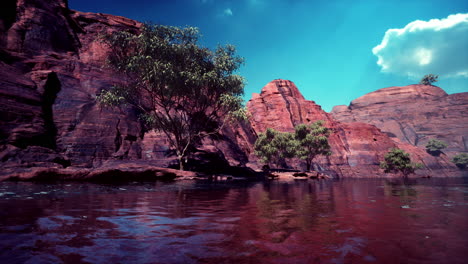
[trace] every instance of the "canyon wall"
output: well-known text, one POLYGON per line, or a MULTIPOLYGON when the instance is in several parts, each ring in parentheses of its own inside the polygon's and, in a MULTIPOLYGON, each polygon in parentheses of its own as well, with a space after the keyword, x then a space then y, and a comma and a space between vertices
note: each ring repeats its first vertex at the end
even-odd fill
MULTIPOLYGON (((101 107, 96 101, 96 95, 120 81, 120 75, 105 66, 108 49, 100 40, 100 35, 124 30, 138 33, 141 23, 122 17, 104 14, 86 13, 69 10, 65 0, 55 1, 21 0, 15 1, 7 0, 0 3, 0 102, 0 159, 5 167, 21 164, 25 166, 57 166, 68 165, 89 167, 98 166, 107 159, 138 160, 151 160, 153 165, 166 167, 174 164, 174 158, 168 155, 168 144, 166 138, 160 133, 153 131, 144 131, 133 109, 110 109, 101 107)), ((201 153, 208 157, 215 157, 225 165, 245 165, 248 161, 249 147, 255 139, 252 129, 243 125, 236 127, 227 127, 219 140, 207 139, 201 153)))
POLYGON ((313 101, 306 101, 295 85, 290 81, 278 79, 271 82, 264 87, 260 94, 254 94, 247 106, 252 116, 251 124, 256 133, 264 132, 269 127, 285 132, 293 132, 295 126, 302 123, 310 123, 320 120, 325 121, 325 126, 331 128, 333 132, 329 138, 332 152, 331 157, 320 157, 315 160, 320 169, 334 171, 338 176, 351 177, 376 177, 385 175, 378 165, 388 150, 394 147, 401 148, 410 153, 413 160, 424 165, 425 169, 419 170, 417 174, 426 175, 441 176, 462 175, 461 171, 454 166, 446 156, 435 157, 427 153, 422 149, 402 141, 396 138, 392 138, 373 125, 361 122, 340 122, 332 115, 324 111, 313 101))
MULTIPOLYGON (((27 0, 4 0, 0 4, 0 162, 3 173, 14 171, 19 167, 98 167, 109 160, 120 161, 147 161, 153 166, 168 167, 177 163, 173 156, 168 155, 168 142, 161 133, 154 131, 144 131, 133 108, 110 109, 101 107, 96 101, 96 96, 102 91, 121 81, 120 75, 105 66, 108 49, 100 40, 100 35, 119 30, 138 32, 141 23, 126 18, 103 14, 86 13, 70 10, 65 0, 53 1, 27 0)), ((433 157, 418 147, 428 139, 420 131, 428 131, 450 143, 448 151, 466 151, 466 112, 467 97, 463 94, 447 95, 439 89, 423 87, 416 97, 428 98, 435 104, 433 111, 419 112, 418 106, 412 106, 413 99, 404 99, 390 92, 387 97, 378 96, 359 99, 349 107, 339 106, 330 114, 326 113, 315 102, 306 100, 292 82, 284 80, 274 80, 265 86, 259 95, 255 93, 247 105, 252 116, 249 122, 226 126, 219 136, 205 139, 197 154, 192 157, 196 165, 208 168, 236 166, 248 166, 257 170, 261 165, 253 153, 253 145, 258 134, 270 127, 283 131, 293 131, 294 125, 322 120, 334 131, 330 137, 333 156, 317 158, 315 168, 337 177, 374 177, 387 176, 377 166, 391 147, 400 147, 411 153, 413 159, 424 164, 427 168, 417 172, 422 175, 443 176, 458 176, 462 173, 444 155, 433 157), (409 117, 400 120, 388 119, 393 107, 409 117), (382 97, 388 99, 401 98, 397 103, 381 103, 382 97), (375 123, 371 116, 382 116, 375 123), (421 113, 410 118, 411 112, 421 113), (453 131, 447 134, 447 126, 453 131)), ((305 166, 298 161, 290 165, 297 169, 305 166)))
POLYGON ((412 145, 424 148, 430 139, 437 139, 446 142, 449 146, 442 151, 452 158, 456 153, 468 152, 468 92, 449 95, 439 87, 428 85, 410 85, 408 86, 383 88, 360 97, 352 101, 349 106, 335 106, 331 113, 336 120, 344 122, 363 122, 374 125, 393 138, 397 138, 412 145))

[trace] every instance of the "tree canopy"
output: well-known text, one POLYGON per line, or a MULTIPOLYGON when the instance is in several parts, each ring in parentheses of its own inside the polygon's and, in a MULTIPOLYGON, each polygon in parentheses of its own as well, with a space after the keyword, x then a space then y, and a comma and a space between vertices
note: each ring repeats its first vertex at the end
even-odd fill
POLYGON ((438 75, 430 74, 425 75, 420 81, 420 84, 427 85, 432 85, 433 83, 438 81, 438 75))
POLYGON ((323 121, 318 121, 312 124, 301 124, 295 127, 295 133, 281 132, 277 131, 269 127, 265 132, 260 134, 254 146, 255 154, 261 158, 263 162, 268 163, 272 162, 278 166, 282 164, 286 159, 296 157, 305 160, 307 169, 309 171, 311 167, 313 159, 319 155, 331 155, 330 148, 328 141, 328 137, 330 134, 330 130, 323 126, 323 121))
POLYGON ((272 163, 279 167, 283 162, 284 164, 285 159, 294 157, 296 152, 297 144, 294 140, 292 133, 280 132, 269 127, 264 133, 260 133, 254 145, 255 153, 264 163, 272 163))
POLYGON ((108 90, 102 91, 98 98, 101 103, 112 106, 127 104, 138 110, 140 117, 148 129, 156 129, 163 132, 167 136, 171 148, 175 153, 179 161, 180 169, 184 169, 184 163, 189 153, 193 152, 203 137, 211 133, 216 133, 230 116, 243 116, 242 98, 244 79, 235 73, 243 63, 243 59, 235 54, 235 47, 231 45, 220 46, 214 51, 199 45, 198 40, 200 35, 198 29, 193 27, 182 28, 170 26, 145 24, 138 34, 124 31, 119 31, 103 36, 103 40, 110 49, 108 60, 109 65, 123 76, 124 81, 115 85, 108 90))
POLYGON ((396 148, 392 148, 384 157, 385 160, 380 163, 380 167, 386 172, 390 172, 395 173, 401 172, 404 176, 408 176, 408 175, 413 173, 417 169, 422 168, 422 164, 412 162, 409 154, 404 151, 404 150, 396 148))
POLYGON ((324 121, 318 121, 309 125, 301 124, 295 127, 295 138, 298 142, 298 146, 296 155, 301 159, 305 160, 306 162, 307 171, 309 171, 311 167, 314 158, 319 155, 324 155, 328 156, 331 155, 330 146, 328 142, 328 136, 330 135, 330 131, 327 127, 323 126, 324 121))

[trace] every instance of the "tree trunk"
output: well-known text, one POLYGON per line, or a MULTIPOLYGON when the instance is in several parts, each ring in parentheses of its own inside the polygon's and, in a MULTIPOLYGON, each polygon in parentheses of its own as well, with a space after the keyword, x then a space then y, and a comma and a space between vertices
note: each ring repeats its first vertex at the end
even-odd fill
POLYGON ((179 166, 179 170, 183 171, 185 170, 184 165, 184 157, 182 156, 178 156, 179 166))
POLYGON ((311 166, 311 161, 310 160, 306 160, 306 171, 308 171, 309 173, 311 166))

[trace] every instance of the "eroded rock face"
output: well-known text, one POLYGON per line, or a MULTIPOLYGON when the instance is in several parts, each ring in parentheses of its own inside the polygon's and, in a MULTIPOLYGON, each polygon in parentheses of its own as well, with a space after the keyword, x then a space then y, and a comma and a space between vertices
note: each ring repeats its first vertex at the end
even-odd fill
POLYGON ((429 140, 435 138, 446 142, 449 146, 443 150, 450 158, 457 153, 468 151, 468 93, 462 93, 447 95, 440 87, 423 85, 408 85, 410 86, 384 88, 370 93, 352 101, 349 106, 335 106, 331 113, 337 120, 344 122, 363 122, 374 125, 391 137, 397 138, 406 143, 424 148, 429 140))
MULTIPOLYGON (((121 17, 101 14, 85 13, 69 10, 65 0, 52 1, 30 0, 5 0, 0 3, 0 165, 12 175, 20 165, 24 171, 29 171, 29 167, 45 168, 44 171, 54 170, 79 172, 84 167, 101 167, 113 160, 123 160, 123 165, 129 160, 142 160, 158 167, 168 167, 176 163, 173 157, 166 155, 169 149, 166 138, 160 133, 153 131, 144 131, 133 109, 108 109, 100 107, 96 102, 96 94, 121 80, 119 75, 103 66, 108 50, 99 40, 99 35, 118 30, 138 31, 141 26, 138 22, 121 17)), ((245 165, 255 168, 262 167, 253 153, 253 146, 257 134, 270 127, 284 131, 293 131, 294 125, 322 120, 334 131, 330 138, 333 155, 329 157, 320 157, 315 162, 332 175, 347 177, 372 177, 384 175, 377 166, 389 148, 398 146, 411 153, 416 160, 427 165, 429 169, 420 172, 433 175, 455 175, 458 171, 444 156, 437 158, 430 156, 421 149, 389 137, 373 125, 362 123, 341 123, 312 101, 305 100, 295 85, 291 81, 275 80, 263 88, 261 94, 254 95, 247 105, 253 117, 250 123, 226 126, 220 136, 205 139, 199 153, 193 157, 199 166, 205 166, 216 172, 218 168, 245 165)), ((423 91, 417 96, 436 101, 441 98, 453 105, 466 117, 466 98, 462 95, 446 95, 436 90, 423 91)), ((341 106, 342 116, 353 116, 356 109, 364 109, 379 103, 378 95, 377 99, 356 101, 350 109, 341 106)), ((456 118, 460 114, 443 112, 446 118, 456 118)), ((397 98, 391 92, 386 97, 397 98)), ((459 121, 460 129, 466 129, 459 121)), ((292 164, 298 168, 302 164, 292 164)))
MULTIPOLYGON (((152 160, 155 166, 169 166, 174 163, 173 157, 167 157, 167 141, 161 133, 144 131, 135 112, 131 108, 123 109, 104 109, 96 103, 96 96, 102 89, 106 89, 121 81, 118 74, 104 66, 108 50, 99 40, 99 36, 114 31, 126 30, 136 32, 142 27, 140 23, 126 18, 104 14, 84 13, 68 9, 66 1, 7 0, 0 3, 0 115, 0 149, 4 163, 17 163, 20 157, 26 157, 30 146, 38 146, 49 149, 69 160, 72 165, 88 167, 98 166, 108 159, 135 159, 152 160)), ((248 150, 254 135, 249 127, 228 127, 224 131, 225 140, 207 140, 207 148, 225 157, 229 165, 247 164, 248 160, 248 150)), ((51 159, 47 158, 43 161, 50 163, 51 159)))
MULTIPOLYGON (((435 175, 443 175, 448 176, 461 174, 454 165, 450 163, 446 157, 433 157, 421 149, 391 138, 376 127, 372 125, 360 122, 340 123, 331 115, 322 110, 314 101, 306 101, 292 81, 282 80, 274 80, 265 86, 259 95, 255 93, 247 105, 252 115, 251 123, 257 134, 263 132, 269 127, 286 132, 294 132, 294 126, 303 123, 310 123, 320 120, 325 121, 325 126, 331 128, 333 132, 329 138, 333 154, 329 157, 321 157, 313 160, 324 169, 334 171, 338 176, 351 177, 375 177, 384 175, 378 165, 390 148, 397 147, 404 149, 411 154, 413 159, 426 165, 427 169, 418 171, 419 174, 435 175)), ((296 167, 305 166, 302 164, 292 163, 296 167)), ((363 100, 362 104, 368 102, 363 100)))

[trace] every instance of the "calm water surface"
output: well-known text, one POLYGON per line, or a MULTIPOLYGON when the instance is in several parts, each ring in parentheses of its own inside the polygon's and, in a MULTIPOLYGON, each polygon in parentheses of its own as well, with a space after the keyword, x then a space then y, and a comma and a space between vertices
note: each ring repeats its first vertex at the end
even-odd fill
POLYGON ((56 184, 16 183, 0 183, 0 263, 19 263, 262 263, 468 263, 468 179, 420 179, 411 182, 380 180, 309 181, 246 183, 215 183, 191 182, 132 184, 114 186, 76 183, 56 184))

